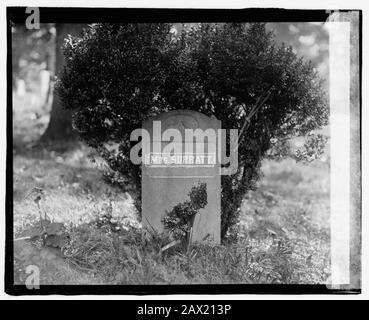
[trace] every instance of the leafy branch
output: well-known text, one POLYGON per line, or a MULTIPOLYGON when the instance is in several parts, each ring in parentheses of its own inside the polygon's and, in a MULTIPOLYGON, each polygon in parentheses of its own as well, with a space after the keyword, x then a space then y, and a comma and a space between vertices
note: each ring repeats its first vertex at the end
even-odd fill
POLYGON ((174 238, 176 243, 182 242, 188 249, 192 239, 193 226, 196 214, 203 208, 207 205, 207 196, 206 183, 200 183, 197 185, 192 187, 192 188, 188 195, 190 200, 185 201, 176 205, 162 220, 165 229, 168 229, 174 238))

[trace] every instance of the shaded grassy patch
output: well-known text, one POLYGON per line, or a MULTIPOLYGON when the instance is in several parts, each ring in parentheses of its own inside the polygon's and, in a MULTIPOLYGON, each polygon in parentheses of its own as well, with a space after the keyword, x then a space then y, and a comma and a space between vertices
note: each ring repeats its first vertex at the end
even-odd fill
POLYGON ((51 220, 64 223, 67 227, 71 239, 69 245, 63 249, 66 266, 62 265, 61 270, 52 265, 42 269, 52 276, 44 276, 52 283, 59 280, 68 283, 81 283, 136 284, 192 284, 215 283, 324 283, 329 275, 329 191, 327 187, 327 168, 325 164, 316 164, 316 168, 301 166, 287 160, 279 163, 265 162, 263 166, 264 177, 257 191, 250 193, 243 204, 237 242, 214 246, 209 244, 194 244, 187 254, 175 247, 162 252, 161 248, 168 244, 168 239, 157 237, 150 241, 143 239, 130 196, 104 183, 100 169, 92 165, 87 158, 89 150, 84 147, 59 154, 49 149, 38 150, 43 156, 35 156, 35 150, 14 156, 14 171, 16 178, 14 182, 14 229, 16 235, 34 223, 39 215, 37 207, 32 200, 26 198, 27 191, 35 187, 41 187, 47 192, 41 203, 41 209, 51 220), (51 275, 55 273, 64 275, 55 278, 51 275), (119 226, 119 230, 110 230, 112 226, 119 226), (299 178, 291 179, 291 175, 299 178))

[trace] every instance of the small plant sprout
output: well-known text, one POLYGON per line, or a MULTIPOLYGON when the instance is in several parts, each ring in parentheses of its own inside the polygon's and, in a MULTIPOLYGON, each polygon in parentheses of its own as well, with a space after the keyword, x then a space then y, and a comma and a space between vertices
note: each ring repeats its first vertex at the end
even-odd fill
MULTIPOLYGON (((37 206, 39 213, 40 223, 42 229, 43 227, 42 219, 43 221, 40 203, 41 200, 45 198, 45 191, 41 188, 37 187, 33 187, 27 195, 26 198, 30 199, 34 200, 33 201, 37 206)), ((46 210, 44 213, 44 220, 46 221, 50 221, 49 217, 47 215, 46 210)))

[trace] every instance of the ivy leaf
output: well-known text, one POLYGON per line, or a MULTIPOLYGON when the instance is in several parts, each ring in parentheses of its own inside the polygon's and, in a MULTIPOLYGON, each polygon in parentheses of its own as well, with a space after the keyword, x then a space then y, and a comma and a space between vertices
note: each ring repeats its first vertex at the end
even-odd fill
POLYGON ((50 221, 46 220, 42 220, 40 221, 39 221, 33 226, 23 231, 21 234, 22 237, 30 237, 31 240, 36 239, 34 238, 41 237, 44 233, 44 228, 48 226, 50 223, 50 221))
POLYGON ((57 248, 61 248, 67 244, 69 239, 68 235, 67 234, 64 234, 60 235, 49 235, 46 237, 44 242, 45 246, 48 246, 57 248))
POLYGON ((46 227, 45 231, 47 235, 58 235, 62 234, 65 230, 65 228, 63 224, 62 223, 58 223, 54 222, 55 223, 51 223, 46 227))

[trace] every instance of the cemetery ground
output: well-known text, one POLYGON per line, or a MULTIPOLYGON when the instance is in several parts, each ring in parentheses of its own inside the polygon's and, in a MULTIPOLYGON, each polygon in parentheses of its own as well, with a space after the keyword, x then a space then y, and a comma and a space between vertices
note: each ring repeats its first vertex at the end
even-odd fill
POLYGON ((44 130, 48 120, 47 112, 39 112, 38 102, 26 97, 13 96, 17 108, 13 115, 13 186, 14 238, 22 238, 29 229, 39 223, 40 211, 44 219, 62 223, 68 237, 62 249, 43 247, 39 241, 20 240, 14 241, 14 278, 16 284, 23 284, 27 275, 25 271, 28 265, 39 265, 41 284, 209 284, 244 283, 294 283, 307 284, 324 283, 328 280, 330 267, 329 202, 329 162, 319 161, 309 165, 297 164, 289 158, 280 162, 264 161, 262 167, 263 174, 257 190, 249 193, 242 206, 237 238, 216 246, 206 243, 192 245, 187 252, 174 247, 164 251, 160 250, 168 243, 168 239, 155 236, 151 242, 141 238, 141 232, 130 195, 103 182, 101 164, 91 162, 89 156, 93 151, 78 142, 61 142, 46 146, 38 146, 34 144, 44 130), (44 191, 39 202, 40 210, 32 195, 33 188, 39 188, 44 191))

